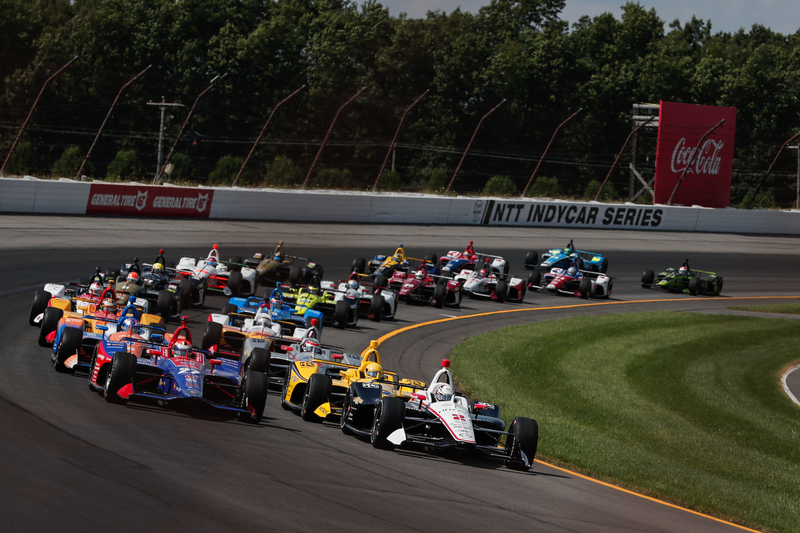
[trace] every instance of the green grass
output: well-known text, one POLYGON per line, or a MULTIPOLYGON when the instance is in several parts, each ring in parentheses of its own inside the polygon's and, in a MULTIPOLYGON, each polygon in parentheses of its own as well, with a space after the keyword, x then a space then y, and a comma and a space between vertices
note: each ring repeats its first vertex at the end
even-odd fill
POLYGON ((782 391, 780 375, 787 366, 800 358, 800 331, 795 320, 664 312, 575 318, 508 328, 469 339, 456 347, 451 355, 453 372, 469 395, 498 404, 507 423, 516 415, 537 419, 540 427, 539 458, 645 494, 744 525, 786 532, 800 532, 800 410, 782 391))
POLYGON ((757 312, 792 314, 800 314, 800 304, 794 303, 788 303, 786 304, 775 304, 744 306, 730 306, 726 309, 757 312))

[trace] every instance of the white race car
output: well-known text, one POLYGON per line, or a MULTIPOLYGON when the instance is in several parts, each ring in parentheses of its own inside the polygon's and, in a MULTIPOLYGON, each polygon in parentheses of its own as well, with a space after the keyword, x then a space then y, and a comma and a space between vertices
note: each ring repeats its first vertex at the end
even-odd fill
POLYGON ((247 266, 243 266, 241 259, 236 257, 222 263, 219 258, 218 245, 215 243, 205 259, 182 257, 175 269, 179 275, 183 277, 180 283, 185 295, 183 301, 185 309, 189 304, 203 305, 205 301, 206 291, 213 291, 222 292, 227 296, 247 296, 255 294, 256 286, 256 270, 247 266))
POLYGON ((463 280, 463 291, 471 297, 479 297, 490 298, 499 302, 510 301, 522 302, 525 296, 527 284, 524 280, 509 274, 509 263, 500 256, 484 256, 488 258, 479 270, 462 269, 459 273, 455 275, 455 280, 463 280))
MULTIPOLYGON (((320 286, 322 290, 333 294, 335 302, 342 300, 352 303, 358 302, 358 315, 378 322, 384 319, 393 319, 396 313, 398 296, 397 291, 386 286, 381 286, 380 279, 376 285, 368 284, 362 284, 359 279, 359 274, 354 272, 349 279, 338 282, 328 281, 322 281, 320 286)), ((387 278, 379 276, 385 284, 387 278)))

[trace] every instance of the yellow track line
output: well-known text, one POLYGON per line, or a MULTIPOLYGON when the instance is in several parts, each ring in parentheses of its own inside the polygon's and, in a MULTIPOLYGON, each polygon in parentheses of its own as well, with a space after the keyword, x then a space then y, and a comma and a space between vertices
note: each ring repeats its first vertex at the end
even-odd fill
MULTIPOLYGON (((684 297, 677 299, 636 300, 632 301, 604 302, 578 304, 537 308, 527 308, 503 310, 446 318, 407 326, 381 336, 376 342, 375 348, 388 339, 405 332, 418 328, 451 321, 509 313, 568 309, 585 307, 618 305, 646 303, 687 301, 684 297)), ((757 533, 761 533, 755 530, 661 500, 647 496, 607 483, 580 474, 548 463, 537 459, 536 462, 579 478, 644 499, 699 516, 746 531, 757 533)), ((758 297, 727 297, 721 301, 772 299, 800 299, 800 296, 762 296, 758 297)), ((362 351, 362 356, 369 348, 362 351)))

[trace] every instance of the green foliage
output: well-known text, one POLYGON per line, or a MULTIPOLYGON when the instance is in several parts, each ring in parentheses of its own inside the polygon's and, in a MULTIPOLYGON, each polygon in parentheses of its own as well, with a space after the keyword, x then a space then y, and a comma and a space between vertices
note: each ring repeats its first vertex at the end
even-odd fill
MULTIPOLYGON (((60 159, 55 164, 52 170, 53 177, 61 177, 74 178, 76 175, 85 156, 81 149, 77 146, 71 146, 65 149, 60 159)), ((88 176, 92 174, 94 170, 90 160, 84 167, 83 174, 88 176)))
POLYGON ((447 173, 447 170, 443 168, 435 168, 430 171, 430 175, 427 181, 426 192, 436 193, 440 193, 444 192, 449 182, 450 178, 447 173))
MULTIPOLYGON (((594 201, 597 194, 602 184, 599 180, 591 180, 584 191, 583 198, 586 201, 594 201)), ((601 201, 611 201, 618 200, 619 196, 614 188, 612 183, 607 182, 598 200, 601 201)))
POLYGON ((135 180, 144 178, 144 172, 138 158, 137 152, 133 150, 120 150, 117 154, 114 160, 109 164, 106 179, 110 181, 135 180))
POLYGON ((214 170, 209 175, 208 183, 211 185, 231 185, 236 177, 244 161, 243 157, 225 156, 219 159, 214 170))
POLYGON ((171 157, 170 162, 173 166, 168 178, 170 182, 184 182, 190 178, 192 174, 192 167, 191 158, 183 153, 176 153, 171 157))
POLYGON ((289 158, 282 155, 277 155, 270 166, 264 180, 264 184, 269 187, 287 187, 296 186, 302 183, 303 177, 302 173, 298 166, 289 158))
POLYGON ((319 189, 356 189, 358 185, 349 169, 324 168, 319 170, 316 176, 311 180, 311 187, 319 189))
POLYGON ((773 209, 778 207, 773 192, 768 190, 762 190, 753 198, 754 190, 749 190, 739 206, 740 209, 773 209))
POLYGON ((26 141, 23 141, 18 144, 7 165, 6 170, 7 174, 20 176, 28 174, 33 166, 34 156, 33 149, 31 143, 26 141))
POLYGON ((518 196, 519 192, 515 184, 508 176, 501 175, 497 175, 491 177, 487 182, 482 194, 486 196, 518 196))
POLYGON ((526 195, 527 197, 548 198, 556 198, 562 196, 562 191, 558 179, 554 177, 550 178, 540 175, 528 190, 526 195))
POLYGON ((389 169, 384 171, 378 184, 378 190, 383 191, 401 191, 403 188, 403 180, 399 172, 389 169))

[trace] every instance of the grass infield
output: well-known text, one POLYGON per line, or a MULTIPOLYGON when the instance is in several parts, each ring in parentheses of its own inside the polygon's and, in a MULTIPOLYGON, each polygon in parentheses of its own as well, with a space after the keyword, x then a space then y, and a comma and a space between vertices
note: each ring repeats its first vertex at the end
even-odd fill
POLYGON ((655 312, 582 317, 512 327, 470 338, 456 347, 451 354, 453 373, 469 395, 498 404, 505 420, 522 415, 536 419, 540 426, 539 458, 607 482, 745 526, 784 532, 800 532, 800 409, 784 394, 780 379, 783 371, 800 359, 800 331, 795 320, 669 312, 655 312))
POLYGON ((762 305, 738 306, 730 306, 726 309, 745 311, 774 313, 791 314, 800 314, 800 304, 794 303, 788 303, 786 304, 762 305))

